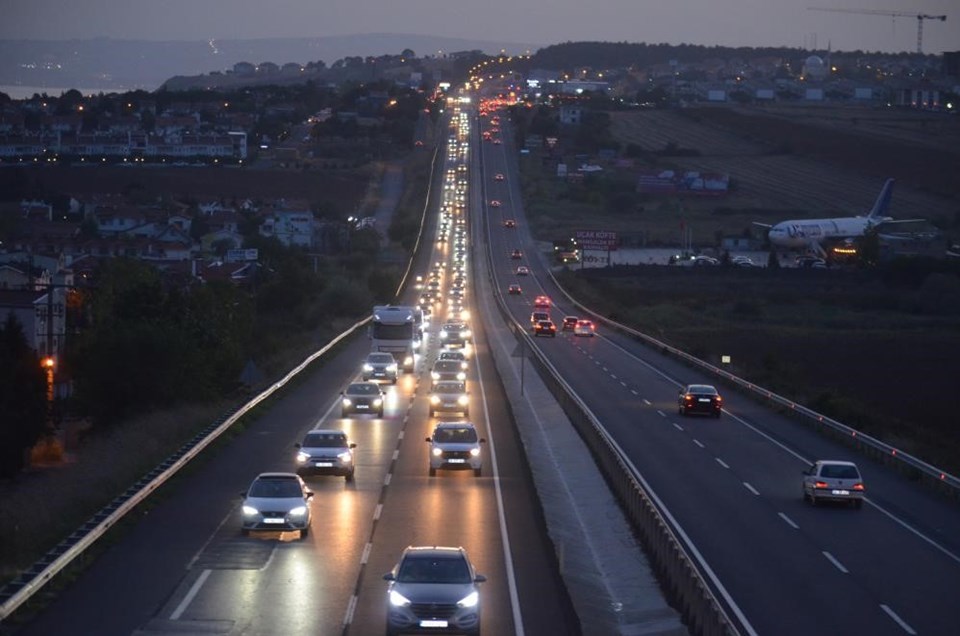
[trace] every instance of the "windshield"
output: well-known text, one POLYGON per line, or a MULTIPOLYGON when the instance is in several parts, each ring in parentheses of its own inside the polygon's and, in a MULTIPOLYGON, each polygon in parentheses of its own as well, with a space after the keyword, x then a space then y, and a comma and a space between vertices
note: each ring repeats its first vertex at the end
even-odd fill
POLYGON ((465 355, 461 352, 441 352, 439 356, 439 360, 444 360, 465 361, 465 355))
POLYGON ((434 441, 442 443, 476 443, 478 438, 476 431, 473 427, 460 427, 458 428, 440 428, 435 431, 434 441))
POLYGON ((374 339, 387 340, 410 340, 413 338, 415 325, 411 322, 406 324, 394 325, 385 324, 374 322, 372 329, 372 336, 374 339))
POLYGON ((251 497, 266 498, 301 498, 303 494, 298 482, 292 479, 274 479, 266 478, 264 479, 259 479, 253 483, 248 495, 251 497))
POLYGON ((452 360, 439 360, 435 363, 434 370, 441 373, 445 372, 459 372, 461 369, 459 362, 452 360))
POLYGON ((359 383, 350 385, 347 390, 347 393, 355 395, 375 395, 379 393, 379 387, 375 384, 363 384, 359 383))
POLYGON ((309 433, 304 439, 302 446, 315 448, 320 447, 345 447, 347 444, 345 436, 341 433, 309 433))
POLYGON ((435 386, 434 393, 449 394, 465 393, 465 386, 461 383, 440 383, 435 386))
POLYGON ((393 354, 385 353, 373 353, 368 356, 368 362, 375 364, 389 364, 394 362, 393 354))
POLYGON ((453 558, 414 556, 408 556, 402 563, 397 576, 398 582, 413 583, 470 584, 471 580, 469 569, 465 561, 460 557, 453 558))
POLYGON ((710 395, 716 395, 717 393, 716 389, 710 386, 694 385, 689 388, 689 393, 695 394, 710 395))

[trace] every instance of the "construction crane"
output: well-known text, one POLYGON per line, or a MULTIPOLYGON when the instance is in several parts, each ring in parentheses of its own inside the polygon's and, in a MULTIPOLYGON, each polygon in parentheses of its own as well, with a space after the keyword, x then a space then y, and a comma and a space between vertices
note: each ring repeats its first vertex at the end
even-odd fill
POLYGON ((854 14, 887 16, 892 18, 905 17, 912 17, 917 19, 917 53, 922 55, 922 44, 923 20, 938 20, 942 22, 947 19, 947 15, 932 15, 917 13, 897 11, 875 10, 869 10, 817 7, 809 7, 808 10, 837 12, 854 14))

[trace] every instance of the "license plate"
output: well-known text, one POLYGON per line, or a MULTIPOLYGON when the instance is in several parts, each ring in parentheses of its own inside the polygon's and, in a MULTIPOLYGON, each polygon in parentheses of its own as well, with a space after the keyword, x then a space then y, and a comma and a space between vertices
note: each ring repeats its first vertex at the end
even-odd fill
POLYGON ((448 621, 444 620, 421 620, 419 626, 425 628, 444 628, 448 627, 448 621))
POLYGON ((334 463, 330 462, 315 462, 314 465, 316 467, 332 467, 334 463))
POLYGON ((270 524, 282 524, 285 522, 284 519, 280 518, 265 518, 263 523, 270 524))
POLYGON ((464 459, 448 459, 450 460, 446 460, 450 463, 465 463, 466 460, 464 459))
POLYGON ((370 408, 367 406, 369 405, 360 404, 356 405, 357 410, 358 409, 365 409, 370 408))
POLYGON ((708 398, 700 398, 699 397, 698 402, 705 403, 709 403, 711 400, 708 398))
POLYGON ((847 490, 843 490, 836 489, 832 490, 832 495, 848 495, 851 493, 847 490))
POLYGON ((452 408, 457 406, 457 404, 455 403, 444 403, 442 406, 445 408, 452 408))

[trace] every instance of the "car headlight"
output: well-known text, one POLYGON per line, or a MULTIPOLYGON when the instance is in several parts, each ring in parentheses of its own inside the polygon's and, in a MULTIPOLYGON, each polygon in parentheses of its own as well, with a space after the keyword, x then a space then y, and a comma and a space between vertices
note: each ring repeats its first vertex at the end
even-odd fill
POLYGON ((386 367, 386 371, 389 373, 393 373, 397 372, 398 368, 397 364, 391 364, 386 367))
POLYGON ((338 454, 338 458, 344 463, 348 463, 352 462, 352 454, 348 452, 345 452, 338 454))
POLYGON ((458 404, 462 406, 466 406, 468 403, 468 397, 465 395, 460 395, 458 399, 458 404))
POLYGON ((413 364, 414 362, 414 357, 412 356, 406 356, 404 360, 404 364, 405 366, 409 366, 413 364))
POLYGON ((444 330, 441 330, 439 334, 441 339, 446 339, 448 336, 448 332, 444 330))
POLYGON ((302 463, 307 461, 310 459, 310 455, 301 451, 297 453, 296 459, 298 463, 302 463))
POLYGON ((373 405, 378 407, 382 405, 383 401, 382 399, 378 398, 373 401, 373 405))
POLYGON ((434 371, 432 372, 431 373, 431 378, 434 380, 439 380, 440 376, 439 372, 434 371))
POLYGON ((348 398, 344 398, 342 402, 342 405, 345 406, 350 406, 352 405, 352 401, 348 398))
POLYGON ((246 505, 242 505, 242 511, 245 516, 253 516, 259 514, 258 510, 252 506, 246 505))
POLYGON ((461 361, 461 369, 466 370, 468 367, 468 363, 465 361, 461 361))
POLYGON ((363 367, 363 371, 366 372, 372 372, 374 369, 372 365, 370 364, 364 364, 363 367))
POLYGON ((302 516, 306 514, 307 510, 306 506, 299 506, 288 511, 290 516, 302 516))
POLYGON ((474 457, 476 457, 480 455, 480 450, 479 446, 474 448, 470 449, 470 455, 474 457))
POLYGON ((438 404, 440 403, 440 399, 438 395, 434 395, 430 396, 430 403, 434 405, 438 404))
POLYGON ((456 376, 458 380, 462 381, 466 379, 466 373, 462 371, 461 371, 456 376))
POLYGON ((461 334, 463 338, 467 338, 471 337, 471 331, 468 329, 466 329, 461 332, 461 334))
POLYGON ((443 453, 442 449, 438 447, 434 447, 431 452, 435 456, 440 457, 443 453))
POLYGON ((479 595, 477 591, 473 591, 465 597, 457 602, 457 606, 467 608, 474 607, 478 604, 479 600, 479 595))
POLYGON ((394 606, 399 607, 407 606, 411 604, 410 600, 402 595, 395 591, 391 590, 389 594, 389 599, 390 603, 394 606))

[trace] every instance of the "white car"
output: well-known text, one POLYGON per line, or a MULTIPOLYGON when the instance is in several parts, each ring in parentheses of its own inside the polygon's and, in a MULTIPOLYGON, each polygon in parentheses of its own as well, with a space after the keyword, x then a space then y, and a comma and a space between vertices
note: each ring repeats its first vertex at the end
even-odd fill
POLYGON ((802 491, 803 499, 814 505, 821 501, 837 501, 848 502, 858 509, 862 506, 865 488, 861 475, 856 465, 850 461, 820 460, 815 462, 807 469, 802 472, 802 491))
POLYGON ((479 477, 482 473, 482 460, 480 444, 487 442, 484 438, 479 437, 477 430, 471 422, 442 422, 436 425, 432 437, 427 437, 426 441, 430 444, 429 475, 435 477, 437 469, 472 469, 475 476, 479 477))
POLYGON ((301 477, 294 473, 269 472, 258 475, 247 491, 243 492, 242 517, 241 533, 246 536, 253 530, 299 530, 301 540, 309 534, 312 518, 310 501, 314 493, 308 489, 301 477))
POLYGON ((526 266, 518 266, 516 270, 516 275, 519 276, 525 276, 529 275, 530 272, 528 267, 526 266))

